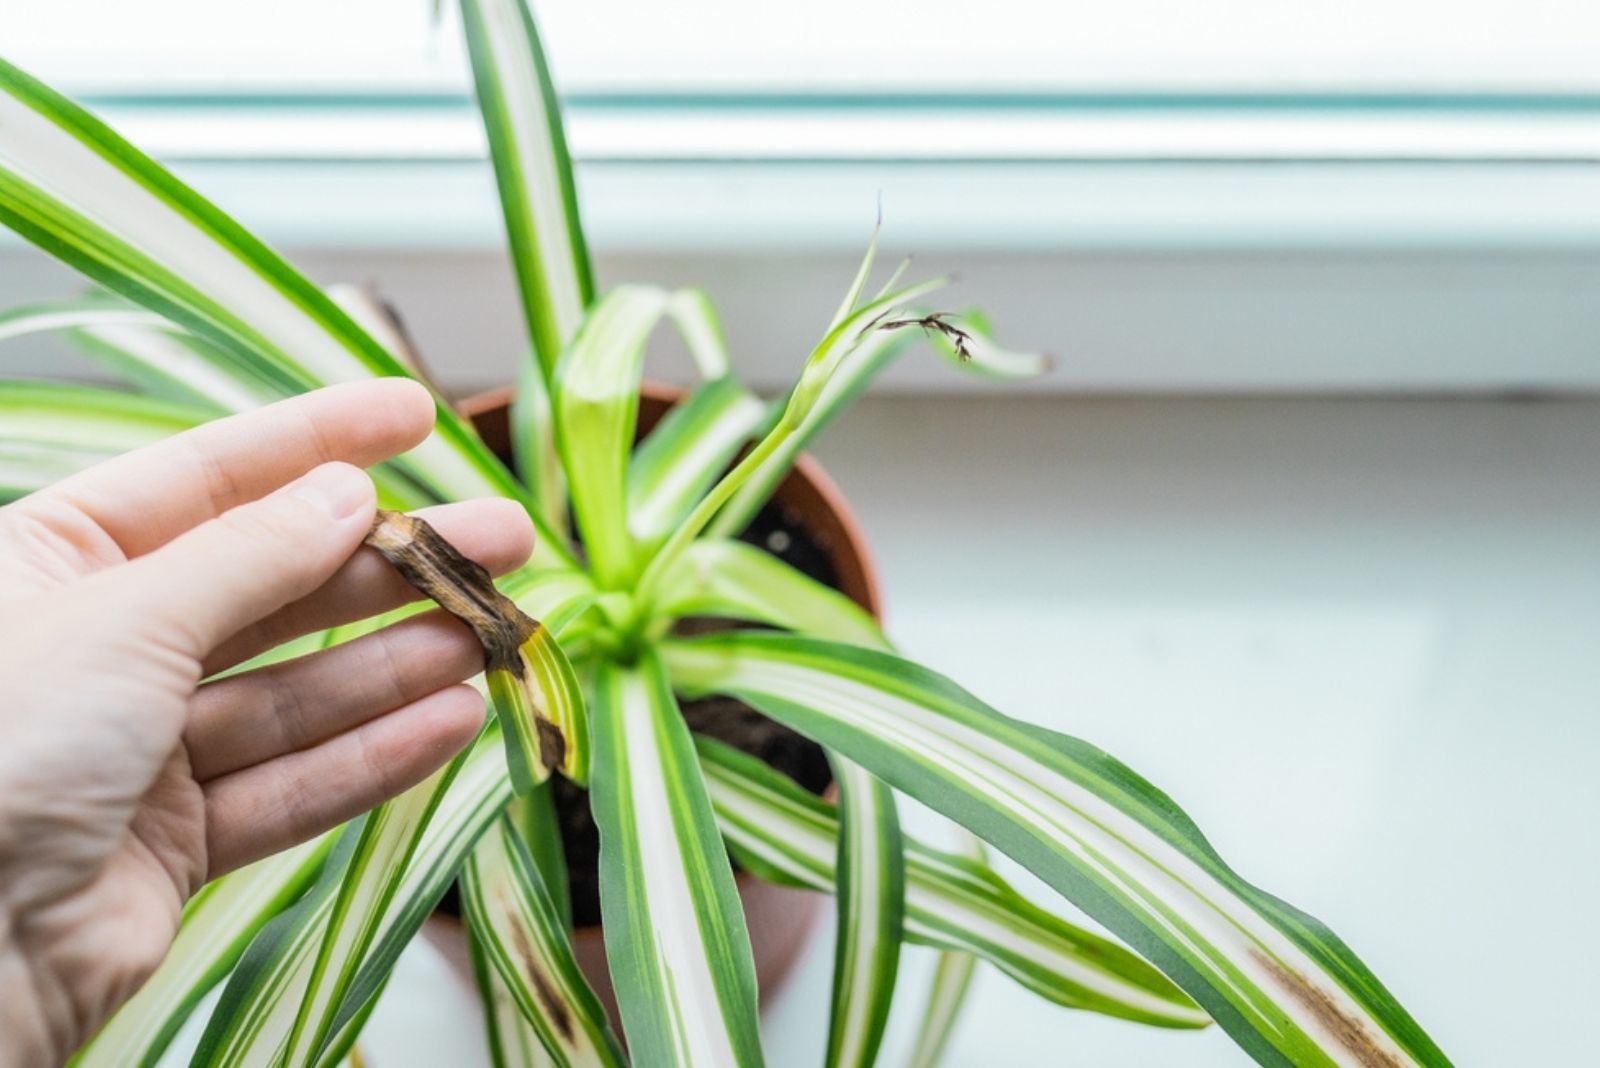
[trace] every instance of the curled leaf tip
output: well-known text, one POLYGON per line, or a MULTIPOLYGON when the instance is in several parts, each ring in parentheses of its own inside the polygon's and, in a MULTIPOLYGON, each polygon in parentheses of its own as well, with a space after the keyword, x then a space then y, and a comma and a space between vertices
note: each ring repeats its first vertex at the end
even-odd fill
POLYGON ((920 328, 925 332, 942 334, 951 344, 958 358, 964 362, 970 361, 972 357, 971 348, 973 337, 971 333, 949 322, 949 313, 937 312, 925 316, 895 320, 885 320, 876 324, 877 329, 888 331, 911 327, 920 328))

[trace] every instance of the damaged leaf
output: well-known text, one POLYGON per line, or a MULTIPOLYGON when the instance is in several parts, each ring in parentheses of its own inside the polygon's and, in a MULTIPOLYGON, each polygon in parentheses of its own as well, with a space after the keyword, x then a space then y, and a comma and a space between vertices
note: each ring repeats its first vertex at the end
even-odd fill
POLYGON ((517 793, 524 793, 548 778, 553 768, 581 784, 587 777, 587 728, 583 698, 572 668, 548 629, 520 609, 514 601, 496 589, 486 569, 461 554, 422 519, 402 513, 380 510, 366 539, 411 584, 472 630, 484 649, 487 689, 504 732, 510 776, 517 793))

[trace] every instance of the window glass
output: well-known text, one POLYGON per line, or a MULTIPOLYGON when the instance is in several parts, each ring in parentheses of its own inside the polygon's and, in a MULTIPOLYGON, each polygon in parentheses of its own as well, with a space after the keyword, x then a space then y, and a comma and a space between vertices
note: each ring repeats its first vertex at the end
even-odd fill
MULTIPOLYGON (((1600 91, 1600 7, 1591 0, 1354 0, 1316 6, 1273 0, 1118 0, 1114 3, 1073 4, 1036 0, 811 0, 799 5, 721 0, 538 0, 537 10, 562 83, 568 92, 977 92, 1564 93, 1600 91)), ((0 0, 0 54, 72 92, 458 92, 468 83, 451 4, 436 18, 428 0, 0 0)))

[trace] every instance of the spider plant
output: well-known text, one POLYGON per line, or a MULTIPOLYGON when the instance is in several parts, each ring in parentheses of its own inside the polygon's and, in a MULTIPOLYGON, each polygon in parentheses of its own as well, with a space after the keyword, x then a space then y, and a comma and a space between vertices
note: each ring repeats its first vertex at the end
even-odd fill
MULTIPOLYGON (((765 403, 735 380, 718 323, 704 293, 632 285, 596 290, 555 94, 531 15, 521 0, 461 0, 462 15, 530 343, 512 413, 514 466, 503 463, 444 402, 429 441, 373 473, 385 506, 399 509, 489 493, 523 502, 539 529, 536 556, 501 589, 553 637, 517 685, 486 685, 496 714, 475 743, 431 779, 336 831, 211 882, 189 903, 176 945, 153 979, 74 1058, 79 1066, 153 1064, 208 991, 220 986, 193 1064, 331 1066, 351 1051, 401 952, 452 882, 458 880, 494 1057, 499 1065, 750 1065, 762 1062, 751 948, 729 858, 763 879, 838 895, 838 932, 826 1064, 863 1066, 877 1059, 905 942, 942 951, 914 1063, 933 1063, 978 961, 1060 1006, 1176 1029, 1217 1025, 1263 1065, 1438 1065, 1446 1058, 1357 956, 1324 925, 1244 881, 1172 800, 1125 765, 1085 742, 1008 718, 938 673, 902 659, 871 616, 842 595, 737 538, 808 443, 911 340, 926 333, 946 355, 982 374, 1031 374, 1038 361, 996 348, 977 319, 942 316, 925 306, 941 280, 872 286, 870 251, 787 395, 765 403), (600 833, 603 930, 623 1027, 617 1035, 573 957, 561 841, 553 831, 549 775, 587 784, 600 833), (811 794, 760 761, 688 731, 679 701, 713 693, 732 696, 825 747, 839 788, 836 803, 811 794), (1036 875, 1107 932, 1089 932, 1023 897, 987 864, 982 846, 949 853, 904 834, 895 813, 902 795, 927 804, 1036 875), (635 446, 643 354, 657 329, 677 330, 694 357, 702 381, 635 446), (685 616, 722 618, 730 628, 686 638, 674 624, 685 616), (537 743, 539 728, 561 735, 553 756, 537 743)), ((405 343, 360 299, 325 293, 237 223, 81 108, 16 69, 0 63, 0 221, 97 283, 96 295, 0 317, 0 335, 62 329, 139 390, 15 382, 0 387, 0 488, 15 497, 95 460, 230 412, 343 379, 410 373, 405 343)), ((383 624, 384 619, 291 643, 269 656, 294 656, 383 624)))

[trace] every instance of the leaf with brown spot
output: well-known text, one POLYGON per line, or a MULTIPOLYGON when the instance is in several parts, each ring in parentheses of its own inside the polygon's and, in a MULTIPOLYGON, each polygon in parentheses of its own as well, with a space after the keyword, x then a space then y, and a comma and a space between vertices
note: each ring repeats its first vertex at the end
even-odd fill
POLYGON ((518 1016, 557 1065, 591 1068, 622 1068, 626 1061, 601 1005, 578 968, 564 920, 551 897, 515 822, 504 816, 481 838, 462 871, 460 883, 465 920, 490 974, 478 976, 487 997, 498 991, 509 997, 518 1016))
POLYGON ((555 767, 581 783, 586 773, 586 726, 582 696, 569 665, 550 633, 496 588, 486 569, 464 556, 422 519, 399 512, 379 511, 365 542, 385 557, 408 582, 470 628, 483 647, 489 695, 503 727, 509 770, 515 789, 523 794, 546 779, 555 767))

